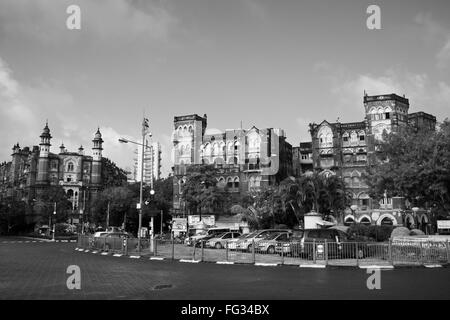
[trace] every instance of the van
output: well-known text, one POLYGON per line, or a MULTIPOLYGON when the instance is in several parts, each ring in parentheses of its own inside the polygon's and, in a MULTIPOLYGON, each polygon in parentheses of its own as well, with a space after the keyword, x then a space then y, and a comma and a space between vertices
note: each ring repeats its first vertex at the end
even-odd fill
POLYGON ((325 259, 325 253, 330 257, 347 259, 345 258, 363 258, 367 253, 367 246, 363 243, 358 243, 357 240, 351 237, 346 233, 340 230, 330 228, 328 229, 316 229, 294 230, 290 236, 287 242, 278 242, 275 251, 280 254, 284 254, 292 256, 299 256, 309 258, 313 258, 314 256, 318 259, 325 259), (327 247, 325 250, 325 244, 326 243, 327 247))

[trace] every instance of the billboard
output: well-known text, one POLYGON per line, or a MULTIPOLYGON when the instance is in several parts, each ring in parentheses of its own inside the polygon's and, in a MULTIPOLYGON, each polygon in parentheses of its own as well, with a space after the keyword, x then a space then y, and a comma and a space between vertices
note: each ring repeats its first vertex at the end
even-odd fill
POLYGON ((173 218, 172 221, 172 231, 175 232, 187 232, 187 219, 185 218, 173 218))

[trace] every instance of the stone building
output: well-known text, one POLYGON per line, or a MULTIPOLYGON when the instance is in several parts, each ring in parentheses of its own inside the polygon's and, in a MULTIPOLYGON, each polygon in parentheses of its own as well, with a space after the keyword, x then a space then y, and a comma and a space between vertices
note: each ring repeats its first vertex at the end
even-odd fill
POLYGON ((292 147, 286 140, 285 132, 281 129, 271 128, 259 129, 253 126, 249 129, 228 129, 223 132, 206 135, 207 119, 206 115, 202 116, 195 115, 178 116, 174 118, 173 150, 174 170, 174 214, 187 214, 186 210, 181 198, 182 186, 186 179, 186 168, 192 165, 213 164, 222 172, 216 178, 218 186, 225 186, 235 199, 254 190, 259 190, 263 187, 272 185, 282 180, 292 174, 292 147))
POLYGON ((326 175, 335 174, 343 177, 346 185, 352 196, 352 208, 347 210, 345 218, 347 222, 354 221, 368 223, 399 225, 404 223, 401 211, 406 208, 402 198, 391 198, 385 197, 379 201, 372 200, 368 194, 369 188, 362 177, 368 166, 374 164, 377 142, 382 140, 383 132, 397 132, 401 134, 403 128, 411 126, 419 130, 434 130, 436 123, 436 117, 423 112, 409 113, 409 99, 393 94, 370 96, 365 94, 363 99, 365 115, 364 121, 347 123, 336 122, 332 123, 325 120, 318 124, 310 123, 310 131, 312 139, 312 157, 314 169, 326 175))
MULTIPOLYGON (((80 212, 87 202, 94 201, 97 194, 103 187, 102 167, 105 159, 102 155, 102 149, 103 140, 99 129, 94 135, 92 142, 92 155, 86 155, 81 145, 77 152, 69 152, 62 143, 58 153, 51 152, 51 136, 48 124, 46 124, 40 137, 41 140, 39 146, 20 148, 18 142, 13 148, 12 158, 10 162, 5 162, 0 165, 0 200, 13 200, 23 201, 30 205, 34 201, 38 201, 46 188, 59 185, 64 189, 72 205, 72 212, 76 218, 70 222, 77 223, 80 212)), ((28 224, 34 221, 27 221, 28 224)))

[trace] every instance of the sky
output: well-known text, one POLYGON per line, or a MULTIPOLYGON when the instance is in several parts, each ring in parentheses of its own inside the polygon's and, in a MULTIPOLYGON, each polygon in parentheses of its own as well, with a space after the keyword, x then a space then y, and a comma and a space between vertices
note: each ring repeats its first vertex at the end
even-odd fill
POLYGON ((363 92, 373 95, 390 93, 405 94, 410 101, 410 112, 423 111, 434 114, 440 122, 450 115, 450 2, 446 0, 423 1, 409 0, 370 1, 318 0, 297 1, 281 0, 69 0, 0 0, 0 161, 10 161, 13 145, 18 142, 21 147, 39 145, 39 137, 47 119, 52 135, 52 152, 58 152, 61 142, 71 151, 76 151, 82 143, 86 154, 91 154, 93 136, 99 126, 105 140, 103 154, 124 168, 132 168, 133 145, 120 144, 117 138, 139 139, 142 114, 149 118, 153 140, 162 143, 163 171, 165 177, 171 168, 173 117, 188 114, 208 115, 208 128, 221 130, 236 128, 265 127, 283 128, 293 146, 310 139, 308 124, 325 120, 347 122, 362 121, 364 117, 363 92), (367 6, 377 4, 381 11, 381 30, 369 30, 366 25, 367 6), (81 8, 81 30, 68 30, 66 7, 74 4, 81 8))

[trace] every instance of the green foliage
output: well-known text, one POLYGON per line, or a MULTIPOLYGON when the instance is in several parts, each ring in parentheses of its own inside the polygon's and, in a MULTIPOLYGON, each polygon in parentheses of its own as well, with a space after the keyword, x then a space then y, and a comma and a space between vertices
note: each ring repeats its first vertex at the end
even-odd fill
POLYGON ((103 186, 106 188, 116 186, 122 186, 126 184, 127 180, 127 175, 126 171, 120 168, 113 162, 107 158, 102 158, 102 162, 101 171, 103 186))
POLYGON ((399 134, 393 133, 386 135, 384 141, 380 145, 376 160, 372 158, 373 164, 366 176, 366 180, 371 190, 371 196, 376 199, 380 199, 386 190, 389 196, 403 196, 415 205, 420 206, 427 204, 434 206, 441 212, 448 212, 450 208, 450 122, 445 119, 440 131, 422 131, 416 132, 411 129, 406 129, 399 134))
POLYGON ((69 200, 67 195, 64 190, 61 186, 50 186, 42 190, 42 191, 33 202, 33 211, 38 215, 38 221, 42 224, 47 224, 49 220, 49 215, 52 215, 52 219, 56 219, 57 222, 63 222, 67 221, 69 211, 71 210, 71 203, 69 200), (52 214, 55 210, 55 202, 56 204, 56 215, 52 214))
POLYGON ((214 165, 196 165, 187 167, 187 178, 186 182, 183 186, 181 198, 186 202, 189 211, 193 214, 214 213, 228 211, 226 205, 229 201, 230 197, 226 187, 222 188, 217 186, 217 182, 216 177, 219 173, 219 169, 214 167, 214 165))
POLYGON ((16 234, 21 231, 23 231, 26 226, 25 223, 25 217, 27 210, 26 203, 22 201, 12 200, 4 200, 0 205, 0 234, 16 234))
POLYGON ((348 234, 352 235, 356 235, 358 239, 362 240, 369 239, 381 242, 388 241, 390 237, 393 230, 393 226, 381 225, 383 226, 373 225, 368 226, 360 223, 356 223, 351 225, 350 225, 348 230, 348 234))

